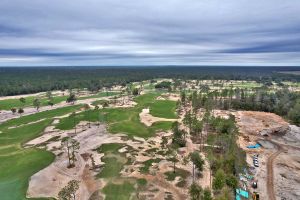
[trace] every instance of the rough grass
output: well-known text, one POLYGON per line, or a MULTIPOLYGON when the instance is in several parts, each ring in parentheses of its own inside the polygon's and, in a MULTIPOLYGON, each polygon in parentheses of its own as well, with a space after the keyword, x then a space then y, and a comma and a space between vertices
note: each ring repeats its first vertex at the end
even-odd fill
POLYGON ((150 114, 156 117, 166 118, 171 119, 175 119, 177 118, 176 109, 176 103, 175 101, 165 100, 158 100, 151 104, 150 109, 150 114))
POLYGON ((149 169, 152 165, 153 163, 157 163, 161 161, 161 159, 159 158, 155 158, 157 159, 150 159, 142 163, 145 165, 142 167, 140 167, 140 172, 144 174, 145 174, 149 173, 149 169))
POLYGON ((180 177, 184 179, 186 179, 190 174, 191 173, 187 171, 182 169, 176 168, 175 169, 175 174, 174 171, 169 171, 164 173, 166 177, 167 180, 170 181, 174 181, 176 177, 180 177))
POLYGON ((134 183, 129 182, 129 179, 120 177, 120 172, 124 166, 127 162, 127 161, 126 157, 121 153, 117 151, 124 146, 123 144, 115 143, 111 143, 109 144, 104 144, 100 146, 97 150, 99 153, 103 153, 105 154, 102 160, 105 163, 103 168, 99 174, 96 176, 99 178, 105 178, 108 183, 102 190, 102 191, 106 196, 105 200, 106 199, 110 199, 114 200, 116 199, 125 200, 130 199, 131 194, 135 191, 134 185, 135 181, 133 179, 134 183), (119 184, 114 184, 117 182, 119 184))
POLYGON ((119 92, 114 91, 110 91, 108 92, 101 92, 97 94, 88 96, 80 97, 79 96, 78 100, 82 100, 86 99, 95 98, 107 97, 112 96, 119 94, 119 92))
POLYGON ((123 144, 115 143, 109 143, 107 144, 102 144, 97 150, 98 152, 105 153, 111 153, 116 152, 121 148, 123 147, 123 144))
POLYGON ((191 173, 187 171, 182 169, 176 168, 174 174, 174 171, 169 171, 164 173, 166 177, 167 180, 170 181, 174 181, 176 177, 179 177, 179 181, 176 184, 177 187, 183 187, 185 186, 187 182, 186 180, 187 178, 190 174, 191 173))
POLYGON ((92 105, 95 106, 104 104, 106 101, 108 103, 110 101, 104 100, 97 100, 93 102, 92 105))
POLYGON ((124 146, 122 145, 124 144, 115 143, 111 143, 107 144, 104 144, 100 146, 97 150, 97 152, 102 153, 104 153, 104 156, 102 157, 102 161, 105 163, 103 168, 99 174, 96 176, 99 178, 112 178, 119 177, 119 174, 123 167, 127 161, 126 157, 117 151, 124 146))
POLYGON ((120 184, 115 184, 111 182, 109 182, 102 190, 106 196, 105 200, 126 200, 130 199, 131 194, 135 191, 135 189, 133 184, 129 182, 125 182, 120 184))

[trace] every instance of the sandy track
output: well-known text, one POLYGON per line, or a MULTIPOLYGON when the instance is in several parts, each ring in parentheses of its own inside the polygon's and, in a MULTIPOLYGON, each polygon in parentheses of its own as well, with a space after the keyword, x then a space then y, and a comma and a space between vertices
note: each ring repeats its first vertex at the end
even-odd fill
POLYGON ((271 155, 268 159, 267 162, 267 189, 269 197, 269 200, 276 200, 274 189, 274 161, 280 153, 282 153, 284 150, 281 146, 276 144, 269 140, 267 140, 277 146, 277 151, 272 154, 271 155))

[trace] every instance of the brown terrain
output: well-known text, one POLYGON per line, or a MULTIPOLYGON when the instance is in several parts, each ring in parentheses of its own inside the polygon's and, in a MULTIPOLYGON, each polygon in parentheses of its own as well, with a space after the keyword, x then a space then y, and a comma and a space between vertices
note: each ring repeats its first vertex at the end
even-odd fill
POLYGON ((262 199, 276 200, 280 200, 284 199, 289 200, 300 199, 300 166, 299 162, 300 158, 300 150, 299 146, 300 140, 300 127, 292 126, 279 116, 272 113, 245 111, 239 111, 235 113, 236 119, 241 135, 238 141, 239 145, 247 152, 247 161, 250 166, 252 166, 252 157, 255 153, 259 155, 259 166, 256 170, 254 177, 258 182, 258 188, 256 189, 262 199), (254 149, 248 149, 247 145, 258 143, 262 145, 262 148, 254 149), (288 177, 294 177, 291 179, 288 177))

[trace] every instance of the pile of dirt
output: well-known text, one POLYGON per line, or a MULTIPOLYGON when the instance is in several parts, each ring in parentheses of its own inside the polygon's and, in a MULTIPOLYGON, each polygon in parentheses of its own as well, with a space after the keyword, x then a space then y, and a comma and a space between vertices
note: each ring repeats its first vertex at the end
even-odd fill
POLYGON ((285 134, 289 129, 289 124, 281 117, 273 113, 262 112, 250 111, 239 111, 234 113, 236 118, 237 124, 241 133, 248 135, 256 135, 261 134, 259 135, 279 134, 285 134))

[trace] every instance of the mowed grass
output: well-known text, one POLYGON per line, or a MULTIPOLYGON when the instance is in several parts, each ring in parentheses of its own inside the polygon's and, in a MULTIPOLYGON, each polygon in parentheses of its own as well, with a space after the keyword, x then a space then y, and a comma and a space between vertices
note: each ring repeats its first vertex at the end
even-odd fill
POLYGON ((165 100, 158 100, 151 104, 150 109, 150 114, 156 117, 166 118, 171 119, 175 119, 177 118, 176 109, 176 103, 175 101, 165 100))
POLYGON ((55 156, 51 153, 44 150, 36 149, 35 148, 23 149, 20 145, 38 136, 43 130, 47 126, 51 123, 52 119, 48 119, 40 122, 28 125, 23 126, 19 128, 4 130, 6 129, 0 129, 2 132, 0 136, 0 188, 1 200, 14 200, 26 199, 26 193, 28 186, 28 180, 32 175, 48 165, 53 161, 55 156))
MULTIPOLYGON (((136 136, 147 138, 153 136, 154 133, 159 130, 164 131, 171 129, 172 122, 158 122, 149 127, 140 122, 139 114, 142 110, 144 108, 150 107, 151 105, 156 103, 156 97, 159 96, 159 93, 147 93, 149 94, 142 95, 135 98, 135 100, 138 104, 134 107, 130 108, 108 108, 96 110, 85 111, 77 115, 75 120, 75 124, 77 124, 81 121, 90 121, 95 122, 97 121, 106 122, 108 125, 109 132, 114 133, 122 133, 126 134, 131 137, 136 136)), ((74 117, 68 117, 61 120, 57 127, 58 128, 64 130, 69 130, 74 128, 74 117)), ((165 110, 165 113, 171 113, 175 109, 171 106, 169 107, 172 111, 165 110)))
POLYGON ((22 148, 22 144, 37 137, 46 127, 50 125, 53 120, 53 117, 63 115, 79 109, 81 105, 76 106, 71 106, 38 113, 32 115, 24 116, 20 118, 10 120, 0 125, 0 190, 0 200, 17 200, 26 199, 26 193, 28 186, 28 179, 35 173, 49 165, 54 160, 55 156, 50 152, 44 150, 33 148, 22 148), (9 128, 9 127, 23 125, 16 128, 9 128))
POLYGON ((68 130, 73 129, 75 124, 77 125, 80 121, 91 121, 89 122, 103 121, 103 113, 100 112, 96 110, 88 110, 81 112, 71 116, 63 118, 60 121, 55 127, 61 130, 68 130))

